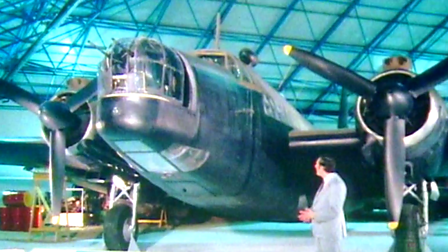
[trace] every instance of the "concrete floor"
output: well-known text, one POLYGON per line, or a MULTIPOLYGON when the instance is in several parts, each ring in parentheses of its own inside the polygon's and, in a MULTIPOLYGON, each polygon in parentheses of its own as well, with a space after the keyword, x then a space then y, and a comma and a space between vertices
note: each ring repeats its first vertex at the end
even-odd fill
MULTIPOLYGON (((165 231, 147 231, 140 234, 137 244, 140 251, 157 252, 202 252, 241 251, 250 252, 255 251, 259 252, 276 251, 313 251, 314 246, 309 224, 299 223, 276 223, 242 222, 227 223, 220 221, 214 221, 199 225, 188 225, 165 231)), ((392 243, 392 239, 385 223, 375 222, 348 222, 348 236, 344 241, 344 252, 387 252, 392 243)), ((97 234, 97 238, 92 238, 80 240, 74 242, 44 243, 18 241, 20 235, 26 237, 26 233, 1 232, 0 237, 0 249, 18 249, 35 252, 46 251, 67 251, 74 252, 103 250, 104 246, 101 236, 97 234), (10 241, 10 236, 15 237, 15 241, 10 241)), ((430 236, 428 240, 428 245, 432 252, 441 252, 448 251, 448 218, 434 223, 430 227, 430 236)))

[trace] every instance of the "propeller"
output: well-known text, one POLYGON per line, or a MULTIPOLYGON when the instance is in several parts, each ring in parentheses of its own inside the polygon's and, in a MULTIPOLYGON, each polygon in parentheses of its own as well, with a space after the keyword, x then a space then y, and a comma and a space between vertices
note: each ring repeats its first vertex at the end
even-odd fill
POLYGON ((416 98, 421 95, 429 91, 430 89, 446 80, 448 77, 448 58, 446 58, 440 62, 427 70, 410 80, 408 84, 411 88, 410 93, 416 98))
POLYGON ((50 130, 49 143, 50 147, 49 160, 50 187, 51 195, 51 208, 53 216, 59 216, 63 197, 65 178, 65 170, 66 158, 65 154, 66 146, 66 134, 64 130, 79 127, 81 120, 74 112, 77 109, 91 98, 97 93, 97 87, 96 78, 87 85, 65 101, 46 101, 42 102, 37 96, 23 89, 16 85, 4 80, 0 80, 0 94, 26 108, 38 116, 42 124, 50 130))
POLYGON ((362 97, 371 99, 373 106, 375 106, 374 113, 381 118, 387 118, 385 123, 384 146, 384 168, 386 200, 391 222, 389 226, 392 228, 398 227, 403 201, 403 189, 405 185, 405 170, 406 152, 404 144, 405 130, 405 120, 413 108, 414 103, 414 99, 427 92, 436 85, 441 83, 448 78, 448 58, 440 62, 436 65, 417 76, 409 79, 406 83, 391 83, 385 87, 379 88, 371 81, 351 71, 321 57, 303 50, 294 47, 287 44, 284 48, 284 53, 290 56, 298 62, 313 72, 345 88, 362 97))
POLYGON ((305 67, 319 75, 327 79, 339 84, 345 88, 355 93, 364 97, 374 95, 376 91, 376 86, 369 80, 357 74, 334 63, 323 58, 303 50, 298 49, 288 45, 284 47, 284 53, 292 57, 293 58, 305 67))

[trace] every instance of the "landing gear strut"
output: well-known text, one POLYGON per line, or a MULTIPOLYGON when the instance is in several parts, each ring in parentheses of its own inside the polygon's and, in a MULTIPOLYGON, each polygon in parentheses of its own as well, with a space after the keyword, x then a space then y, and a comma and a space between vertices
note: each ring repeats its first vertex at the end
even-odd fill
POLYGON ((413 199, 411 200, 406 200, 403 205, 398 227, 393 234, 395 236, 394 243, 389 251, 390 252, 429 252, 430 250, 426 245, 426 240, 429 228, 428 213, 428 199, 429 201, 427 186, 427 181, 423 180, 418 184, 414 184, 407 186, 404 192, 404 196, 413 199))
POLYGON ((112 185, 109 198, 109 210, 106 214, 103 226, 104 238, 105 245, 108 250, 128 250, 130 244, 132 240, 136 240, 138 235, 137 208, 138 191, 140 184, 138 183, 127 185, 122 179, 115 175, 112 180, 112 185))

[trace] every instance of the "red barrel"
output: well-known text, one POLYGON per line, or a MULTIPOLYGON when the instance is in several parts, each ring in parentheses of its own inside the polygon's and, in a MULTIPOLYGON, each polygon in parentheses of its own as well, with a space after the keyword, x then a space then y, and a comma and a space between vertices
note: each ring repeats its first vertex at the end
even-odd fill
POLYGON ((24 231, 25 232, 29 231, 31 219, 31 212, 32 208, 28 207, 21 207, 21 220, 20 231, 24 231))
POLYGON ((1 230, 7 231, 12 230, 12 224, 11 213, 10 208, 5 207, 1 207, 3 208, 0 208, 0 226, 1 230))
POLYGON ((20 230, 21 216, 21 211, 20 207, 10 207, 11 226, 11 230, 14 231, 18 231, 20 230))
POLYGON ((3 196, 3 202, 5 206, 14 207, 30 207, 32 204, 32 197, 30 193, 21 191, 21 192, 14 193, 6 195, 3 196))
POLYGON ((31 216, 31 208, 25 207, 11 207, 12 231, 28 231, 29 229, 30 222, 31 216))

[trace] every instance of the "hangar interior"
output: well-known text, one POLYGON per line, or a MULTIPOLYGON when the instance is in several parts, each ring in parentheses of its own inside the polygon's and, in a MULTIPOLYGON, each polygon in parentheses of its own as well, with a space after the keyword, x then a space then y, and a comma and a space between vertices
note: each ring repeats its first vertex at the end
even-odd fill
MULTIPOLYGON (((186 52, 198 49, 218 47, 237 55, 242 48, 250 48, 260 57, 255 71, 284 97, 318 129, 334 129, 343 126, 354 127, 353 108, 356 96, 302 67, 283 53, 283 45, 290 44, 320 55, 358 73, 367 78, 371 78, 382 71, 384 60, 396 54, 411 58, 411 70, 420 73, 442 60, 448 55, 448 15, 448 1, 430 0, 201 0, 98 0, 91 1, 72 0, 9 0, 0 2, 0 75, 46 100, 65 89, 72 78, 92 79, 96 76, 99 62, 104 58, 103 52, 115 39, 126 37, 147 36, 155 39, 166 45, 186 52), (338 122, 340 113, 348 113, 348 122, 338 122), (348 104, 347 111, 340 111, 341 101, 348 104), (219 41, 214 37, 219 26, 219 41), (218 13, 221 23, 217 26, 216 19, 218 13)), ((23 139, 40 137, 41 125, 37 117, 13 102, 2 98, 0 105, 0 138, 23 139)), ((20 167, 2 166, 0 173, 0 191, 29 189, 33 186, 31 174, 20 167)), ((448 100, 448 88, 443 84, 436 87, 444 99, 448 100)))
MULTIPOLYGON (((106 49, 114 38, 144 36, 151 37, 169 46, 185 51, 215 47, 216 15, 220 13, 221 18, 219 47, 236 55, 244 47, 250 48, 258 55, 260 62, 254 69, 275 88, 318 128, 336 128, 342 91, 339 87, 296 65, 294 61, 283 53, 282 49, 285 44, 291 44, 315 53, 370 78, 381 71, 384 59, 394 55, 403 55, 412 58, 412 70, 418 74, 446 57, 446 29, 448 4, 442 1, 430 0, 399 1, 349 0, 316 1, 312 0, 238 0, 233 1, 201 0, 125 1, 4 1, 1 7, 1 33, 0 38, 1 74, 21 86, 46 97, 50 97, 59 91, 65 89, 67 80, 76 77, 93 78, 96 74, 99 62, 104 56, 99 49, 106 49)), ((2 132, 18 131, 17 136, 38 135, 39 126, 22 128, 21 120, 11 125, 4 125, 2 132)), ((6 115, 11 111, 22 110, 15 105, 4 101, 1 106, 2 113, 6 115)), ((437 88, 444 97, 448 96, 443 85, 437 88)), ((355 97, 347 93, 349 104, 353 105, 355 97)))

